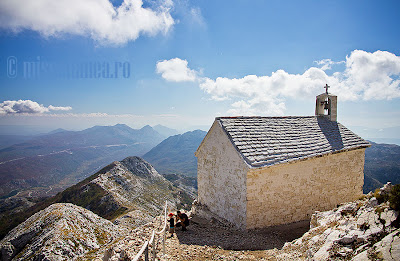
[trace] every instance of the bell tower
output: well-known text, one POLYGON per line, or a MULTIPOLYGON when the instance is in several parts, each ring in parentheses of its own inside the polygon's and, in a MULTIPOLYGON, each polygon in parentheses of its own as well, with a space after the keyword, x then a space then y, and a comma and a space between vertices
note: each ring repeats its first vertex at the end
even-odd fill
POLYGON ((331 86, 325 85, 326 92, 321 94, 316 97, 316 102, 315 115, 318 116, 323 116, 327 117, 332 121, 337 121, 337 96, 329 93, 327 89, 331 86))

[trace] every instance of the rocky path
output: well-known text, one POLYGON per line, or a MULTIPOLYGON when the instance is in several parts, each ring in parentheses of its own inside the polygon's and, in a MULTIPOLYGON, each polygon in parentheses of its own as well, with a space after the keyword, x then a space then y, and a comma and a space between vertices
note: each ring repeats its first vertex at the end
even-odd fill
MULTIPOLYGON (((191 218, 191 223, 187 231, 181 231, 179 228, 172 237, 167 232, 166 249, 166 254, 162 256, 162 245, 160 236, 157 237, 158 241, 157 250, 157 260, 188 260, 192 261, 203 260, 276 260, 275 256, 280 248, 287 242, 291 241, 299 237, 309 229, 309 222, 299 222, 283 226, 279 226, 261 230, 247 231, 241 231, 225 226, 219 222, 206 220, 195 216, 191 218)), ((87 260, 108 260, 112 261, 123 260, 132 260, 139 251, 144 242, 150 238, 153 229, 160 230, 162 223, 159 216, 151 222, 132 231, 125 237, 106 251, 104 256, 104 250, 98 251, 96 255, 86 255, 87 260)))
POLYGON ((299 237, 309 229, 309 222, 299 222, 289 225, 276 227, 254 231, 240 231, 212 222, 196 217, 194 217, 187 231, 177 230, 173 237, 168 237, 166 244, 166 255, 160 260, 275 260, 276 251, 283 246, 285 242, 291 241, 299 237))
MULTIPOLYGON (((375 198, 369 198, 344 204, 334 210, 323 212, 318 212, 313 215, 311 229, 309 229, 309 222, 299 222, 285 225, 250 231, 241 231, 225 226, 221 223, 194 217, 187 231, 177 230, 175 234, 166 240, 166 255, 161 255, 161 244, 158 245, 158 260, 188 260, 192 261, 209 260, 275 260, 279 261, 294 260, 355 260, 359 261, 376 260, 400 260, 400 229, 394 226, 399 213, 390 209, 387 203, 377 204, 375 198)), ((135 247, 141 247, 137 243, 135 247)))

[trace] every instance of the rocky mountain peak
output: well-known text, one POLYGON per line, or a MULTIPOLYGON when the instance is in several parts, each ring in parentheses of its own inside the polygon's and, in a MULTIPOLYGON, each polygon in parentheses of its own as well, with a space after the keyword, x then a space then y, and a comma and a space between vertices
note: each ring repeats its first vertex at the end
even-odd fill
POLYGON ((159 124, 152 127, 152 128, 162 135, 166 137, 172 136, 180 133, 177 130, 169 128, 165 126, 159 124))
POLYGON ((146 125, 141 128, 143 130, 153 130, 153 129, 150 125, 146 125))
POLYGON ((136 156, 131 156, 133 157, 128 157, 119 162, 131 172, 137 176, 144 178, 148 178, 152 179, 157 178, 162 178, 162 177, 153 167, 153 166, 146 161, 141 158, 136 156))
POLYGON ((123 124, 118 124, 114 125, 114 127, 121 128, 126 128, 133 129, 128 126, 129 125, 123 124))
POLYGON ((121 161, 116 161, 101 170, 85 180, 65 190, 54 198, 55 202, 70 202, 86 208, 103 217, 109 219, 114 219, 130 211, 139 210, 149 217, 153 216, 159 212, 163 206, 166 200, 173 206, 180 206, 191 203, 192 198, 185 192, 175 186, 156 171, 150 164, 139 157, 128 157, 121 161))

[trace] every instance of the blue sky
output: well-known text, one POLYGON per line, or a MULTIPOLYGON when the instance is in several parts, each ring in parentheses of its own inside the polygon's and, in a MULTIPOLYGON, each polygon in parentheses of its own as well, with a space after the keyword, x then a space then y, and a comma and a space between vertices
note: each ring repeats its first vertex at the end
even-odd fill
POLYGON ((331 92, 339 96, 338 121, 361 132, 361 136, 378 136, 377 132, 361 131, 371 129, 380 130, 400 126, 400 36, 398 27, 400 6, 398 1, 147 1, 128 0, 122 1, 95 0, 89 1, 4 0, 0 5, 0 125, 35 126, 50 130, 56 128, 81 129, 96 125, 109 125, 125 123, 135 128, 147 125, 161 124, 173 128, 185 130, 198 128, 207 129, 216 116, 237 115, 314 115, 315 96, 324 91, 323 87, 327 82, 331 87, 331 92), (84 75, 73 77, 63 75, 82 65, 100 68, 100 78, 84 75), (118 67, 118 77, 105 78, 101 72, 108 65, 111 75, 118 67), (28 68, 40 65, 39 73, 28 73, 28 68))

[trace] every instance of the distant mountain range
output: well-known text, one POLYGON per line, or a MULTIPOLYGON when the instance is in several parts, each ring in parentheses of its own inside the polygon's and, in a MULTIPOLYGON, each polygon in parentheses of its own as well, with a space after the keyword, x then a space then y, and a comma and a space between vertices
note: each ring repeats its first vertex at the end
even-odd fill
POLYGON ((368 193, 370 191, 380 187, 384 184, 389 181, 395 184, 400 184, 400 146, 392 144, 381 144, 375 143, 370 141, 371 147, 366 149, 365 158, 365 163, 364 172, 365 176, 363 189, 364 193, 368 193))
POLYGON ((25 142, 34 138, 36 136, 26 135, 0 135, 0 150, 19 143, 25 142))
POLYGON ((162 135, 166 137, 167 137, 179 134, 179 132, 177 130, 166 127, 162 125, 159 124, 152 127, 152 128, 162 135))
POLYGON ((197 160, 194 154, 207 132, 199 130, 195 130, 181 134, 172 136, 166 139, 142 156, 143 158, 148 161, 162 174, 174 174, 176 173, 194 177, 197 177, 197 160))
POLYGON ((49 134, 37 136, 24 142, 16 144, 0 150, 0 198, 23 190, 31 188, 37 188, 29 193, 43 195, 47 192, 52 194, 80 181, 110 162, 134 155, 141 156, 162 141, 165 137, 148 125, 140 129, 133 129, 123 124, 118 124, 114 126, 97 126, 80 131, 72 131, 58 130, 49 134))
POLYGON ((15 144, 17 144, 32 140, 41 136, 51 134, 68 131, 60 128, 54 130, 47 133, 44 133, 32 135, 26 135, 6 134, 0 134, 0 150, 11 146, 15 144))

